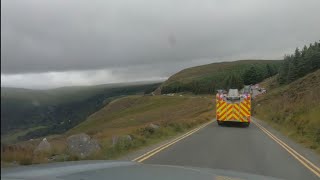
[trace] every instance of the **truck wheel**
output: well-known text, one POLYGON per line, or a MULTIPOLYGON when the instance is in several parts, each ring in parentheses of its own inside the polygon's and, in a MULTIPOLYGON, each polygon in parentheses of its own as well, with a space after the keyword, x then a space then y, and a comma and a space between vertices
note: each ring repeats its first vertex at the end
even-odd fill
POLYGON ((249 127, 250 123, 251 122, 247 122, 243 124, 245 128, 246 127, 249 127))

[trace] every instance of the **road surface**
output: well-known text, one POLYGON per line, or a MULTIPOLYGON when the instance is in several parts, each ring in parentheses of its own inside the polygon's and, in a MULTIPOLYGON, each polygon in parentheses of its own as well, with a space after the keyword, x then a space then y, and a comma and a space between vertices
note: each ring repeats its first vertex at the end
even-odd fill
POLYGON ((304 166, 283 148, 268 136, 252 122, 249 128, 244 128, 236 126, 229 126, 219 127, 216 123, 212 123, 188 137, 180 141, 143 161, 143 163, 150 164, 156 164, 173 165, 210 168, 217 169, 223 169, 256 174, 291 180, 314 179, 319 179, 317 176, 304 166))

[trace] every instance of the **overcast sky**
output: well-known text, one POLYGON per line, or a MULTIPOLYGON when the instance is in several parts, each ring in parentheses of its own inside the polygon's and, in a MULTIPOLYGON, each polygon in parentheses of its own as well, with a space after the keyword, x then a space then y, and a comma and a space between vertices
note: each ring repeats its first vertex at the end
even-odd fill
POLYGON ((281 59, 285 53, 290 53, 298 46, 320 40, 320 0, 167 0, 32 0, 1 0, 1 86, 7 86, 31 88, 48 88, 73 85, 86 85, 147 80, 159 80, 164 79, 182 69, 187 67, 215 62, 243 59, 281 59))

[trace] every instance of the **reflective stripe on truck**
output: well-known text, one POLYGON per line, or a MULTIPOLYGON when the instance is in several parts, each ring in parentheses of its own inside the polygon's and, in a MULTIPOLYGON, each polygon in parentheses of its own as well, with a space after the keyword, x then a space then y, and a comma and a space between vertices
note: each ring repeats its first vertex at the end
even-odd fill
POLYGON ((216 119, 222 121, 233 121, 246 122, 250 122, 251 112, 251 99, 250 95, 248 95, 244 96, 242 100, 240 102, 236 103, 229 103, 225 100, 221 94, 217 94, 216 99, 216 119))

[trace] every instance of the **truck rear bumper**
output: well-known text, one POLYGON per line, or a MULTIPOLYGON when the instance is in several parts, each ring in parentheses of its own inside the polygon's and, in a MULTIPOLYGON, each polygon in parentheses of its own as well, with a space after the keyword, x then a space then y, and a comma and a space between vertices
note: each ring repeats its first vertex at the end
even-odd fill
POLYGON ((246 121, 234 120, 226 120, 220 121, 222 120, 217 120, 217 122, 219 126, 226 125, 235 125, 237 124, 245 127, 249 127, 250 123, 250 121, 246 121))
POLYGON ((223 122, 233 122, 246 123, 250 123, 250 120, 237 120, 233 119, 231 120, 218 120, 216 121, 223 122))

